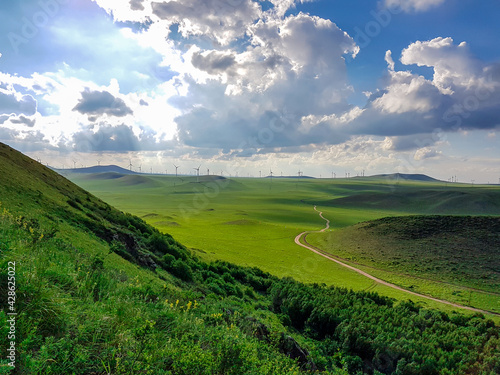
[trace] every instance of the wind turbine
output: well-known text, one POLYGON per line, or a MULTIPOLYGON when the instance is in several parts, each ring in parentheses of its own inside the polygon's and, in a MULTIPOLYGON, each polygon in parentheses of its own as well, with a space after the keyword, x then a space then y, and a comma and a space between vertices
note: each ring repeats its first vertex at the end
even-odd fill
POLYGON ((98 166, 100 166, 101 160, 97 160, 98 162, 98 166))
POLYGON ((199 171, 201 167, 201 165, 197 168, 192 168, 197 171, 197 182, 199 182, 199 171))
POLYGON ((259 171, 260 178, 262 178, 262 171, 259 171))
POLYGON ((207 168, 207 173, 208 177, 210 174, 210 170, 211 169, 207 168))
POLYGON ((76 169, 76 165, 77 161, 73 159, 74 169, 76 169))
POLYGON ((129 170, 132 171, 133 164, 132 163, 130 158, 129 160, 129 170))
POLYGON ((175 174, 177 178, 178 175, 178 170, 179 166, 177 166, 174 164, 172 165, 175 167, 176 173, 175 174))
POLYGON ((142 173, 142 164, 138 167, 139 169, 139 173, 142 173))

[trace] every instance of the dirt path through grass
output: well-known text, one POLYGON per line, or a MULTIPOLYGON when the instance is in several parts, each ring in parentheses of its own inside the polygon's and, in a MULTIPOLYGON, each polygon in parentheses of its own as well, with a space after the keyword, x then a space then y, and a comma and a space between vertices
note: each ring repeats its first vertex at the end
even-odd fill
POLYGON ((496 313, 454 303, 411 291, 408 290, 375 277, 359 269, 349 265, 309 245, 301 242, 302 238, 305 241, 306 236, 310 233, 315 233, 324 232, 330 228, 330 220, 326 219, 321 211, 318 211, 316 206, 314 206, 314 210, 318 212, 321 218, 326 221, 326 227, 318 231, 305 231, 296 236, 295 241, 296 244, 325 258, 364 276, 374 281, 379 284, 416 296, 437 302, 449 305, 455 307, 485 314, 500 315, 496 313))

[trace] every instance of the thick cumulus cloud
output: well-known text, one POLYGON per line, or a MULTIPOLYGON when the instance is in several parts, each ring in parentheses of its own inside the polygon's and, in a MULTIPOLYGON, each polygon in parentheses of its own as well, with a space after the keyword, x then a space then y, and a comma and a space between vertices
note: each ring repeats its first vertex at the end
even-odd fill
POLYGON ((434 7, 436 7, 444 3, 447 0, 384 0, 383 3, 386 7, 394 9, 400 9, 406 12, 419 12, 426 11, 434 7))
MULTIPOLYGON (((164 55, 165 61, 178 74, 174 79, 178 95, 173 95, 168 103, 182 112, 176 119, 178 140, 189 146, 222 150, 230 154, 237 148, 239 153, 247 155, 296 147, 313 143, 337 143, 349 138, 325 122, 309 121, 305 127, 303 118, 337 117, 341 119, 349 118, 352 108, 346 98, 353 92, 347 78, 345 56, 356 56, 359 49, 351 37, 331 21, 302 13, 286 16, 288 10, 298 3, 304 3, 310 0, 272 0, 266 3, 248 0, 224 0, 146 1, 139 6, 137 0, 130 3, 131 8, 142 14, 150 9, 154 24, 136 37, 146 43, 157 40, 153 48, 164 55), (286 131, 277 131, 273 126, 277 118, 284 119, 286 131), (168 32, 160 32, 160 27, 168 32)), ((95 0, 117 18, 109 1, 95 0)))
POLYGON ((337 142, 344 141, 345 137, 324 124, 315 124, 304 130, 301 119, 305 116, 324 116, 351 110, 345 98, 352 90, 348 83, 344 55, 356 55, 358 49, 351 37, 330 21, 300 13, 283 19, 274 18, 259 22, 249 28, 251 46, 243 53, 210 51, 193 53, 192 63, 195 67, 213 76, 208 83, 198 83, 191 80, 189 95, 173 103, 184 111, 184 115, 177 118, 180 140, 197 147, 219 147, 225 149, 234 149, 243 144, 249 153, 264 149, 273 150, 277 147, 293 147, 312 143, 337 142), (279 131, 272 130, 275 118, 281 118, 286 129, 279 131), (258 134, 273 132, 266 138, 258 134), (251 147, 248 139, 257 139, 251 147))
POLYGON ((89 116, 93 121, 100 116, 105 115, 117 117, 122 117, 133 114, 133 112, 121 98, 117 98, 107 91, 92 91, 87 89, 81 93, 82 96, 79 102, 74 108, 73 110, 89 116))
POLYGON ((384 88, 372 95, 363 113, 351 125, 351 130, 360 134, 367 134, 391 136, 404 136, 404 148, 409 148, 408 136, 416 135, 414 143, 416 148, 421 148, 422 143, 429 145, 442 139, 445 132, 454 132, 462 130, 497 129, 500 125, 500 66, 496 64, 484 64, 473 57, 466 43, 455 44, 451 38, 438 38, 428 41, 418 41, 403 50, 400 61, 404 64, 430 67, 435 71, 431 80, 410 71, 395 71, 390 52, 386 56, 388 67, 388 83, 384 88))
POLYGON ((249 24, 261 17, 262 10, 259 4, 251 0, 183 0, 181 1, 155 2, 151 4, 154 15, 170 24, 175 24, 179 25, 179 32, 185 37, 196 35, 200 35, 207 36, 212 38, 222 45, 226 45, 235 39, 244 36, 247 30, 249 24))

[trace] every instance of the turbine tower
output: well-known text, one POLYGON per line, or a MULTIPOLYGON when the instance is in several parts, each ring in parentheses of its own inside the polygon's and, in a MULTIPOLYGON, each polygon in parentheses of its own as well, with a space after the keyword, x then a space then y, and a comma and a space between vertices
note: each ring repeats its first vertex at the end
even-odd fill
POLYGON ((178 175, 178 170, 179 166, 176 166, 174 163, 173 167, 174 166, 176 171, 175 174, 176 178, 178 175))
POLYGON ((197 182, 199 182, 199 171, 201 167, 201 165, 197 168, 192 168, 197 171, 197 182))

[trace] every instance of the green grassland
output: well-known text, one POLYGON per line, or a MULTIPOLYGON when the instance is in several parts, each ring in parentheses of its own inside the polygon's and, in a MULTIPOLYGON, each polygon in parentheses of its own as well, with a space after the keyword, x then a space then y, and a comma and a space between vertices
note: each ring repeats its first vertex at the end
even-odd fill
MULTIPOLYGON (((325 180, 309 179, 223 179, 213 176, 202 176, 198 184, 195 177, 183 177, 139 175, 129 176, 114 174, 98 175, 69 175, 70 179, 122 210, 135 214, 162 231, 171 234, 206 260, 219 259, 246 266, 257 267, 280 277, 291 276, 300 281, 323 283, 361 290, 373 290, 384 295, 404 300, 408 298, 407 294, 375 283, 345 268, 297 246, 293 241, 296 235, 306 230, 319 230, 325 223, 312 208, 317 204, 331 222, 332 228, 343 228, 365 221, 391 216, 401 216, 413 213, 457 213, 480 215, 491 214, 492 210, 499 212, 500 191, 498 187, 474 187, 458 184, 452 186, 438 182, 397 181, 390 179, 361 178, 325 180), (367 196, 372 197, 372 205, 366 205, 367 196), (406 193, 412 198, 404 199, 406 193), (467 206, 466 201, 474 202, 467 206)), ((381 269, 374 271, 366 269, 383 279, 435 297, 492 311, 498 311, 498 300, 495 296, 460 290, 430 280, 416 280, 413 284, 381 269)), ((441 308, 448 312, 452 308, 438 303, 411 296, 425 306, 441 308)), ((484 274, 475 274, 479 285, 484 274)), ((315 244, 330 249, 323 241, 315 244)))
MULTIPOLYGON (((218 374, 240 375, 361 374, 494 374, 500 371, 500 328, 483 316, 425 309, 410 301, 399 302, 372 292, 356 292, 320 284, 308 285, 289 279, 281 279, 254 268, 243 267, 224 262, 207 262, 196 255, 211 255, 202 247, 194 253, 167 234, 163 234, 137 217, 121 212, 48 169, 0 143, 0 317, 0 374, 97 374, 207 375, 218 374), (12 292, 9 269, 15 262, 15 302, 6 298, 12 292), (10 367, 7 355, 11 343, 15 339, 15 368, 10 367), (10 329, 8 312, 17 312, 14 331, 10 329), (16 338, 5 339, 13 332, 16 338)), ((131 189, 149 181, 140 177, 126 180, 123 189, 131 189)), ((248 205, 249 220, 261 221, 257 217, 264 214, 258 205, 253 213, 248 205)), ((283 222, 281 227, 301 224, 299 215, 283 222)), ((181 226, 196 218, 180 220, 180 211, 170 215, 181 226)), ((140 205, 141 195, 133 194, 123 201, 140 205)), ((159 178, 150 187, 152 193, 164 185, 159 178)), ((230 188, 242 190, 243 182, 237 181, 230 188)), ((228 210, 224 223, 234 221, 228 210)), ((143 215, 154 215, 153 210, 145 209, 143 215)), ((274 220, 285 214, 276 210, 274 220)), ((316 217, 311 227, 321 224, 316 217)))

